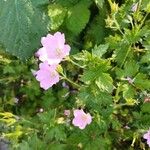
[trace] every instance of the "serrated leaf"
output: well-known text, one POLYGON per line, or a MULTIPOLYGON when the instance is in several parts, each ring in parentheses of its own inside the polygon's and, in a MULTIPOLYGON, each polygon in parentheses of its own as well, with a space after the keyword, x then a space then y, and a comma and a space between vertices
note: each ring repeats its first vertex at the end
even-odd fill
POLYGON ((56 126, 47 130, 47 137, 45 138, 51 139, 55 138, 57 142, 58 139, 58 141, 61 140, 62 141, 66 139, 66 135, 63 128, 56 126))
POLYGON ((110 94, 112 92, 113 88, 113 81, 110 75, 111 74, 106 73, 102 73, 95 82, 97 86, 98 86, 100 90, 109 92, 110 94))
POLYGON ((54 111, 56 110, 52 110, 48 112, 45 112, 38 114, 39 120, 43 123, 47 123, 45 124, 49 123, 53 124, 54 122, 53 123, 54 119, 53 121, 54 114, 55 112, 54 111))
MULTIPOLYGON (((89 106, 93 109, 99 109, 100 106, 101 108, 102 109, 104 105, 105 106, 111 107, 110 106, 109 104, 113 103, 112 102, 112 96, 111 94, 107 92, 103 92, 99 90, 97 89, 99 88, 93 88, 89 86, 89 87, 82 89, 81 90, 81 91, 78 96, 80 100, 84 101, 87 105, 88 106, 89 106)), ((107 114, 109 113, 108 111, 110 110, 106 110, 106 107, 105 108, 107 114)), ((101 112, 103 111, 104 114, 104 110, 98 110, 101 112)))
POLYGON ((101 137, 99 137, 99 138, 87 143, 86 146, 87 147, 84 149, 88 150, 92 150, 90 149, 95 150, 101 149, 99 150, 105 150, 109 147, 108 143, 109 139, 105 139, 101 137))
POLYGON ((33 5, 33 0, 1 0, 0 9, 0 43, 5 47, 6 51, 22 59, 26 59, 30 57, 33 53, 35 51, 36 51, 40 44, 40 39, 47 31, 47 27, 46 18, 42 12, 37 8, 33 5))
POLYGON ((126 99, 134 98, 134 96, 136 93, 136 92, 133 86, 126 84, 124 85, 123 86, 123 97, 126 99))
POLYGON ((129 44, 126 43, 126 42, 119 42, 121 43, 117 45, 116 50, 116 54, 115 52, 116 56, 116 60, 119 66, 121 66, 124 62, 126 58, 127 54, 128 56, 129 54, 130 49, 129 51, 130 48, 129 44))
POLYGON ((120 79, 124 77, 124 70, 120 68, 116 68, 115 71, 116 74, 118 79, 120 79))
POLYGON ((100 44, 99 46, 95 46, 93 50, 92 48, 92 54, 100 58, 106 53, 109 46, 109 44, 100 44))
POLYGON ((72 33, 76 35, 80 33, 85 27, 89 20, 90 14, 90 12, 87 6, 79 3, 80 4, 78 4, 71 8, 70 9, 68 12, 68 16, 66 20, 66 26, 72 33))
POLYGON ((105 64, 101 64, 103 65, 100 65, 96 67, 91 68, 84 70, 84 73, 81 77, 81 81, 86 82, 94 81, 96 79, 101 76, 103 72, 106 72, 108 68, 106 67, 110 67, 105 64))
POLYGON ((145 74, 139 73, 135 78, 134 82, 136 87, 137 87, 143 90, 145 89, 149 90, 150 88, 150 81, 145 74))
MULTIPOLYGON (((96 97, 96 101, 101 104, 103 105, 107 105, 109 108, 109 104, 113 103, 112 102, 112 95, 110 93, 106 92, 99 92, 98 96, 97 94, 96 97)), ((102 112, 104 113, 104 109, 103 111, 101 109, 101 113, 102 112)), ((107 110, 106 109, 106 111, 107 111, 107 110)), ((110 109, 110 111, 111 111, 111 110, 110 109)))
POLYGON ((118 68, 114 69, 116 70, 116 73, 117 77, 121 79, 122 78, 130 77, 134 77, 138 72, 139 68, 139 66, 137 62, 133 60, 127 60, 124 66, 124 69, 118 68))
POLYGON ((137 64, 138 63, 133 60, 128 60, 125 64, 124 69, 125 67, 125 74, 124 72, 125 76, 127 76, 134 77, 138 71, 139 69, 139 65, 137 64))

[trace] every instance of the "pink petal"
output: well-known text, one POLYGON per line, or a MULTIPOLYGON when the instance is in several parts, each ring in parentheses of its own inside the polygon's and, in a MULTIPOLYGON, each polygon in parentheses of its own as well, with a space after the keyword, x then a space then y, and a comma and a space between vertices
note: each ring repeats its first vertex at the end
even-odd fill
POLYGON ((78 127, 81 129, 84 129, 86 126, 86 124, 82 124, 78 127))
POLYGON ((143 138, 146 139, 150 139, 150 130, 148 131, 146 131, 148 132, 144 134, 143 138))
POLYGON ((61 32, 57 32, 54 34, 54 38, 55 37, 58 48, 63 49, 65 42, 65 38, 64 34, 59 33, 61 32))
POLYGON ((44 89, 46 90, 51 87, 58 82, 59 82, 59 75, 57 71, 56 72, 56 67, 58 66, 54 65, 49 66, 48 62, 43 62, 45 63, 41 63, 40 66, 39 64, 40 70, 39 69, 36 73, 36 79, 40 82, 40 86, 44 89))
POLYGON ((92 121, 92 118, 90 114, 88 112, 87 117, 87 122, 89 125, 92 121))
POLYGON ((53 65, 51 64, 56 64, 60 63, 63 59, 65 57, 68 55, 69 55, 70 49, 71 49, 69 45, 65 44, 65 36, 64 34, 60 32, 57 32, 53 35, 49 34, 45 37, 43 37, 41 38, 41 42, 43 46, 44 47, 40 48, 36 54, 37 58, 38 56, 40 61, 41 60, 43 62, 47 61, 49 63, 47 64, 53 65))
POLYGON ((78 128, 83 129, 87 126, 86 125, 91 123, 92 119, 91 115, 89 113, 87 114, 81 109, 82 110, 76 109, 78 110, 74 110, 74 119, 72 120, 72 124, 75 126, 80 127, 78 128))
POLYGON ((74 115, 75 117, 80 116, 83 112, 82 108, 81 110, 74 110, 74 115))
POLYGON ((150 140, 147 140, 147 144, 149 145, 150 148, 150 140))
POLYGON ((48 58, 46 49, 43 47, 39 49, 36 54, 38 55, 40 61, 41 60, 43 62, 47 60, 47 58, 48 58))
POLYGON ((41 44, 45 47, 49 47, 49 42, 50 44, 53 37, 53 35, 49 34, 45 37, 42 37, 41 40, 41 44))
POLYGON ((66 44, 65 46, 64 44, 64 50, 63 48, 65 56, 69 55, 69 51, 70 53, 71 47, 70 46, 66 44))
POLYGON ((40 87, 44 89, 45 90, 46 90, 51 87, 52 87, 52 85, 50 81, 48 80, 42 80, 40 83, 40 87))

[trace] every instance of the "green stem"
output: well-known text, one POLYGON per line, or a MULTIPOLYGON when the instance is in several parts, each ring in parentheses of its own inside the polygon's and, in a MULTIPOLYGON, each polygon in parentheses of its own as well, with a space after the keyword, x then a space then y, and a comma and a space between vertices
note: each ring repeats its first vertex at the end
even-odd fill
POLYGON ((117 88, 116 91, 114 98, 114 102, 116 103, 120 100, 118 98, 120 90, 121 84, 119 83, 117 88))
POLYGON ((130 47, 131 49, 130 45, 125 56, 122 62, 121 67, 122 68, 126 60, 126 58, 127 58, 130 51, 130 47))
POLYGON ((142 27, 146 19, 149 14, 149 13, 148 11, 141 22, 140 26, 139 24, 139 29, 142 27))
POLYGON ((120 27, 115 17, 114 18, 115 24, 117 28, 124 37, 124 34, 120 28, 120 27))
POLYGON ((120 108, 124 106, 128 106, 126 103, 124 104, 116 104, 114 105, 114 109, 116 109, 120 108))
POLYGON ((69 59, 70 62, 75 65, 81 68, 85 68, 84 67, 79 65, 79 64, 75 62, 71 59, 69 59))
POLYGON ((80 85, 76 84, 76 83, 69 79, 65 76, 64 76, 61 78, 67 81, 73 85, 77 88, 80 88, 80 85))
POLYGON ((126 36, 122 31, 119 24, 118 23, 114 15, 113 19, 114 19, 115 26, 116 24, 116 29, 123 35, 121 36, 125 36, 124 37, 128 44, 129 42, 126 36))
POLYGON ((66 57, 66 61, 68 61, 77 66, 81 68, 84 68, 84 66, 82 66, 79 64, 73 61, 70 57, 66 57))

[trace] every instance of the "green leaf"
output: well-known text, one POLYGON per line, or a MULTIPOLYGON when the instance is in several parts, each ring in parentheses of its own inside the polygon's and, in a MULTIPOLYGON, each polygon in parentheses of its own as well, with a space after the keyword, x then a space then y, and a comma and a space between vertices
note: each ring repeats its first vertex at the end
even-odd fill
POLYGON ((49 16, 51 20, 50 29, 55 30, 56 30, 61 26, 64 21, 64 19, 66 15, 67 10, 60 5, 56 4, 52 4, 54 5, 49 5, 48 8, 48 16, 49 16))
POLYGON ((99 150, 104 150, 108 149, 109 145, 107 144, 107 140, 109 140, 101 137, 99 137, 99 138, 87 143, 86 146, 85 150, 86 149, 87 150, 92 150, 90 149, 95 150, 101 149, 99 150))
POLYGON ((41 107, 45 109, 49 110, 49 108, 53 103, 53 106, 56 101, 56 97, 53 95, 52 90, 52 89, 49 90, 44 92, 42 97, 41 98, 41 107))
POLYGON ((79 3, 73 7, 69 9, 68 14, 68 16, 66 20, 66 26, 72 33, 76 35, 80 33, 85 27, 89 20, 90 14, 90 12, 87 6, 79 3))
POLYGON ((150 124, 150 114, 144 114, 146 115, 141 115, 141 118, 139 120, 139 125, 140 125, 144 128, 149 128, 150 124))
POLYGON ((109 111, 111 111, 110 106, 111 108, 110 104, 112 104, 112 96, 111 94, 107 92, 103 92, 101 91, 97 88, 90 86, 89 87, 82 89, 81 90, 78 96, 78 97, 81 101, 85 102, 87 106, 91 108, 97 110, 97 108, 99 112, 103 112, 103 114, 105 113, 109 114, 109 111), (108 109, 106 109, 106 106, 107 106, 108 109), (98 109, 101 108, 101 110, 98 109), (105 107, 103 107, 104 105, 105 107), (103 110, 104 109, 106 110, 103 110))
POLYGON ((33 52, 37 50, 40 44, 40 39, 47 31, 47 23, 46 18, 42 12, 37 8, 34 6, 35 2, 34 0, 1 0, 0 9, 0 42, 6 50, 8 52, 22 59, 26 59, 33 55, 33 52))
POLYGON ((116 50, 116 54, 115 52, 116 56, 116 60, 119 66, 121 66, 125 61, 125 60, 129 54, 130 50, 130 45, 127 43, 123 41, 124 42, 119 42, 121 43, 117 45, 116 50))
POLYGON ((146 0, 142 2, 142 6, 147 13, 150 13, 150 1, 148 0, 146 0))
POLYGON ((32 135, 32 136, 28 138, 28 142, 31 150, 36 149, 36 150, 40 150, 40 149, 44 148, 44 144, 37 136, 37 134, 36 134, 32 135))
POLYGON ((104 0, 95 0, 96 5, 100 7, 101 8, 103 8, 104 0))
POLYGON ((61 144, 58 142, 59 143, 54 142, 56 143, 51 143, 51 144, 46 146, 49 146, 47 148, 51 150, 64 150, 65 148, 65 144, 61 144))
POLYGON ((116 67, 115 72, 117 76, 118 79, 120 79, 124 77, 124 70, 120 68, 116 67))
POLYGON ((79 0, 55 0, 56 5, 57 4, 60 4, 61 6, 69 8, 69 7, 73 6, 78 3, 79 0))
POLYGON ((51 139, 55 138, 57 142, 58 141, 60 140, 63 141, 66 139, 66 136, 64 128, 61 128, 61 126, 54 126, 56 127, 49 128, 47 131, 47 137, 45 138, 50 139, 51 139))
POLYGON ((124 66, 124 70, 120 68, 116 68, 115 71, 116 69, 116 73, 117 77, 121 79, 121 78, 132 77, 136 77, 134 76, 138 73, 139 67, 138 63, 134 60, 127 60, 124 66))
POLYGON ((126 99, 134 98, 134 96, 136 93, 136 92, 133 86, 126 84, 124 85, 123 86, 123 97, 126 99))
POLYGON ((150 103, 144 103, 141 108, 142 112, 145 113, 150 113, 150 103))
POLYGON ((144 74, 140 73, 136 76, 136 77, 134 81, 135 85, 136 86, 141 89, 144 90, 145 89, 149 90, 150 88, 150 80, 146 78, 148 77, 144 74))
POLYGON ((39 119, 41 122, 42 123, 49 124, 49 123, 53 124, 54 122, 53 123, 54 120, 55 110, 51 109, 49 112, 45 112, 41 113, 38 114, 39 119))
MULTIPOLYGON (((98 92, 100 93, 96 96, 97 102, 98 100, 100 104, 101 103, 103 105, 107 105, 109 108, 109 104, 112 104, 112 95, 110 93, 106 92, 98 92)), ((105 112, 103 111, 102 111, 103 113, 105 112)))
POLYGON ((141 63, 149 63, 150 61, 150 52, 148 50, 145 55, 143 55, 141 59, 141 63))
POLYGON ((29 142, 23 141, 21 142, 23 143, 20 143, 18 148, 16 149, 20 150, 18 149, 26 150, 30 150, 31 149, 29 144, 27 143, 29 142))
POLYGON ((113 88, 113 81, 110 75, 111 74, 106 73, 102 73, 95 82, 97 86, 98 86, 100 90, 109 92, 110 94, 112 92, 113 88))
POLYGON ((92 54, 100 58, 106 53, 109 46, 109 44, 100 44, 99 46, 95 46, 93 50, 92 49, 92 54))
POLYGON ((107 69, 108 66, 105 64, 100 64, 99 66, 95 67, 91 68, 93 67, 84 70, 84 72, 82 76, 81 77, 81 81, 86 82, 93 81, 102 75, 102 73, 107 71, 108 67, 107 69))
POLYGON ((51 1, 47 0, 37 0, 35 1, 33 0, 33 4, 38 6, 39 5, 44 5, 49 3, 51 1))
POLYGON ((138 63, 133 60, 129 60, 127 61, 126 62, 124 67, 125 69, 125 76, 128 77, 126 76, 133 77, 134 77, 138 71, 139 69, 139 65, 137 64, 138 63))
POLYGON ((104 38, 106 37, 108 31, 109 30, 105 28, 106 11, 107 11, 105 7, 102 7, 104 8, 100 10, 98 15, 95 16, 93 20, 90 24, 90 26, 86 29, 88 29, 86 34, 85 37, 85 48, 91 48, 92 46, 102 44, 100 43, 104 42, 104 38), (91 47, 88 46, 90 42, 91 46, 91 47))

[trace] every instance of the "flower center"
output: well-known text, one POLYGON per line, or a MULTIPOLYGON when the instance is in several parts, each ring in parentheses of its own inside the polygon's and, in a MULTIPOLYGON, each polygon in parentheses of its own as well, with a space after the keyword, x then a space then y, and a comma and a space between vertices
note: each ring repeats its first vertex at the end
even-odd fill
POLYGON ((83 114, 81 117, 83 121, 86 121, 87 120, 87 116, 83 114))
POLYGON ((56 48, 56 54, 57 56, 61 56, 62 54, 62 52, 60 48, 56 48))
POLYGON ((50 77, 53 78, 57 75, 56 74, 53 70, 53 72, 51 72, 50 77))

